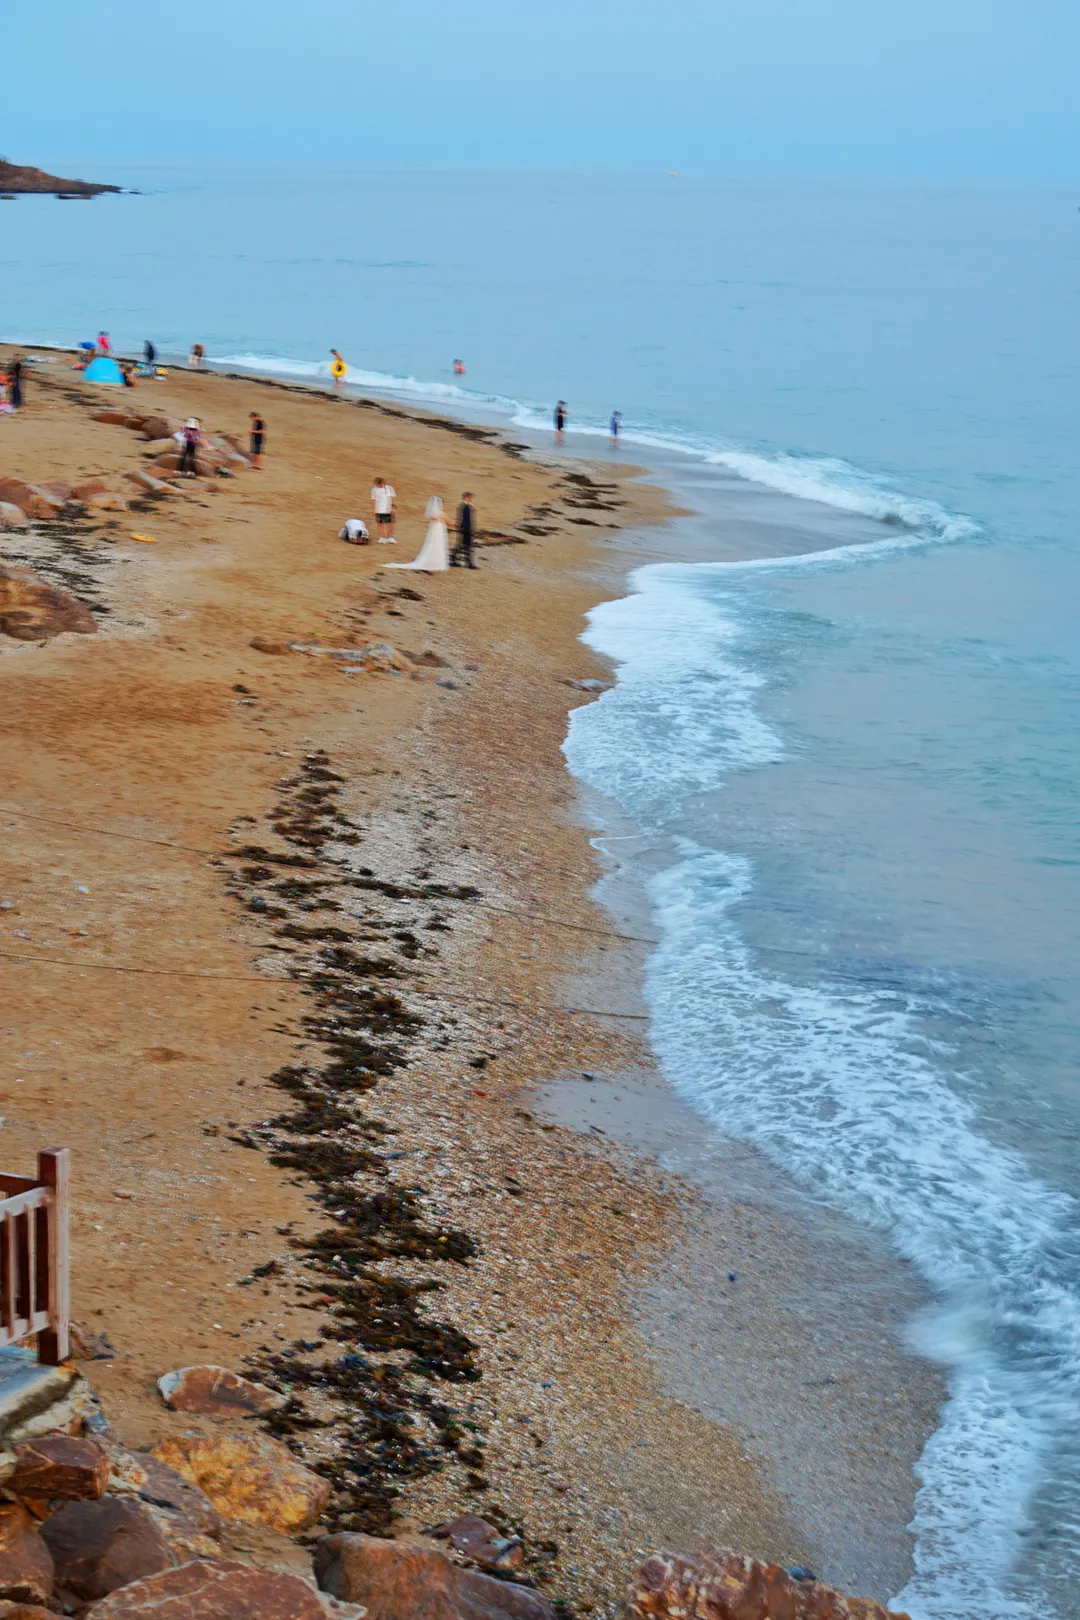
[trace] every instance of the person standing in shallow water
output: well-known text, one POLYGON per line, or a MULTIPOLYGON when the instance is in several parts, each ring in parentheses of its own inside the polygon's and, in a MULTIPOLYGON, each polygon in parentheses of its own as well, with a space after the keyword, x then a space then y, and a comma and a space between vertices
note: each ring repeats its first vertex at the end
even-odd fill
POLYGON ((612 412, 610 423, 610 440, 612 448, 617 448, 621 429, 622 419, 621 412, 617 410, 612 412))
POLYGON ((9 402, 15 410, 22 409, 24 402, 22 381, 23 367, 22 358, 16 357, 11 367, 9 375, 9 402))
POLYGON ((253 411, 249 413, 250 427, 250 457, 253 468, 261 470, 266 427, 264 421, 259 414, 253 411))
POLYGON ((559 400, 555 408, 554 416, 555 442, 559 444, 564 443, 564 433, 567 414, 567 407, 565 401, 559 400))
POLYGON ((471 492, 465 492, 462 496, 457 515, 457 521, 455 527, 458 539, 450 558, 451 566, 461 565, 470 568, 476 568, 473 553, 475 534, 475 509, 472 503, 473 497, 471 492))

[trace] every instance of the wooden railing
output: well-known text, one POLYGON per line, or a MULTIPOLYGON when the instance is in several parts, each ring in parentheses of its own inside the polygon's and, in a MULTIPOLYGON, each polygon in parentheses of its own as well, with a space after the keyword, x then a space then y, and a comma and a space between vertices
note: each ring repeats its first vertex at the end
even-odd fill
POLYGON ((69 1357, 69 1149, 46 1149, 38 1153, 38 1174, 36 1179, 0 1174, 0 1346, 15 1344, 36 1335, 39 1363, 58 1366, 69 1357))

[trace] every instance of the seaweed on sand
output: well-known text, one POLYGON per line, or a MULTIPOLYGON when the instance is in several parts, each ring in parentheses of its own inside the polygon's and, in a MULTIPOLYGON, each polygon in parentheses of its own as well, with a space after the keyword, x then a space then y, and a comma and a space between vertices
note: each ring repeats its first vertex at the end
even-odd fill
POLYGON ((267 1154, 271 1162, 304 1178, 331 1223, 309 1239, 289 1239, 300 1265, 311 1275, 309 1302, 330 1317, 318 1338, 251 1357, 250 1369, 288 1394, 286 1406, 262 1420, 334 1486, 327 1518, 332 1528, 387 1533, 401 1487, 457 1458, 479 1489, 482 1451, 441 1389, 479 1379, 475 1344, 458 1328, 428 1311, 441 1286, 436 1272, 447 1265, 467 1265, 478 1250, 468 1233, 442 1225, 426 1211, 423 1188, 393 1182, 384 1143, 394 1128, 363 1114, 363 1095, 408 1064, 410 1045, 424 1032, 425 1022, 379 981, 405 977, 420 948, 414 933, 397 920, 369 916, 349 926, 312 926, 298 920, 316 896, 323 906, 334 891, 361 890, 386 899, 471 900, 480 892, 468 886, 398 884, 347 868, 334 847, 361 837, 334 802, 344 780, 321 751, 307 756, 297 775, 278 785, 286 800, 269 820, 285 852, 247 843, 236 851, 229 889, 255 915, 285 919, 275 933, 302 948, 289 962, 312 1006, 301 1022, 304 1037, 322 1048, 320 1061, 282 1066, 269 1080, 290 1100, 287 1110, 232 1137, 267 1154), (378 959, 352 948, 373 931, 393 957, 378 959), (265 885, 281 904, 269 906, 257 892, 265 885), (416 1265, 435 1267, 435 1275, 416 1278, 416 1265), (409 1276, 394 1275, 393 1266, 409 1263, 409 1276), (281 868, 302 869, 306 876, 285 876, 281 868))

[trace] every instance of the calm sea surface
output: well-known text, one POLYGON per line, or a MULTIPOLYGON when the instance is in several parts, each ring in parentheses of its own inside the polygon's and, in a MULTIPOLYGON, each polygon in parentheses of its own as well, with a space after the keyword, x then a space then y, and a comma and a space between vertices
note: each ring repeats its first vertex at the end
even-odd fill
POLYGON ((698 177, 498 173, 267 173, 149 169, 108 175, 145 193, 82 204, 34 198, 0 206, 0 338, 73 343, 106 326, 120 347, 184 352, 198 338, 211 356, 295 375, 323 375, 331 344, 343 350, 358 383, 538 426, 561 395, 578 430, 599 431, 613 406, 623 411, 633 456, 678 464, 700 507, 695 564, 641 570, 628 597, 594 612, 588 638, 620 665, 617 689, 574 716, 566 751, 574 771, 609 794, 668 854, 649 884, 661 940, 648 974, 654 1044, 673 1085, 727 1133, 750 1140, 837 1208, 878 1227, 925 1275, 937 1304, 911 1331, 949 1369, 951 1398, 920 1466, 917 1573, 899 1599, 920 1620, 1074 1620, 1080 1567, 1080 1193, 1078 740, 1080 215, 1070 195, 734 184, 698 177), (814 532, 806 555, 733 564, 731 540, 753 486, 767 488, 775 533, 814 532), (449 362, 466 358, 468 392, 455 387, 449 362))

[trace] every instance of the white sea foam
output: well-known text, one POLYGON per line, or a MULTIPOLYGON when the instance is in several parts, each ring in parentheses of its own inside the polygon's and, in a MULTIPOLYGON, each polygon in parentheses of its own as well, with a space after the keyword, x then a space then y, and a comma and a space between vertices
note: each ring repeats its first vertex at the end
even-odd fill
POLYGON ((950 1400, 919 1465, 916 1574, 895 1602, 919 1620, 1035 1620, 1047 1611, 1038 1599, 1008 1594, 1008 1576, 1028 1529, 1027 1508, 1055 1434, 1073 1427, 1080 1416, 1075 1370, 1080 1343, 1080 1315, 1074 1295, 1047 1277, 1044 1258, 1067 1232, 1072 1201, 1035 1181, 1020 1157, 979 1135, 971 1107, 950 1087, 941 1057, 919 1034, 925 1007, 902 995, 825 983, 803 986, 764 971, 740 936, 736 913, 753 886, 749 862, 683 843, 682 861, 650 882, 661 943, 651 959, 647 985, 653 1043, 668 1078, 724 1134, 749 1140, 839 1208, 886 1231, 897 1250, 915 1263, 947 1305, 921 1325, 922 1345, 950 1368, 950 1400))
MULTIPOLYGON (((621 430, 624 443, 687 457, 715 466, 740 479, 898 527, 909 536, 950 541, 971 537, 977 530, 971 520, 920 497, 895 491, 872 475, 838 458, 758 450, 674 428, 625 421, 621 430)), ((411 399, 499 412, 513 425, 535 432, 551 428, 550 407, 448 383, 361 369, 349 365, 344 388, 403 396, 411 399)), ((330 382, 330 361, 308 361, 254 354, 212 356, 210 364, 257 373, 330 382)), ((571 436, 607 438, 608 425, 595 421, 574 419, 571 436)))
MULTIPOLYGON (((670 1081, 725 1134, 750 1141, 838 1208, 887 1232, 896 1249, 916 1264, 942 1303, 917 1325, 921 1348, 950 1369, 949 1402, 919 1464, 914 1577, 895 1601, 919 1620, 1042 1620, 1048 1611, 1037 1597, 1011 1592, 1008 1577, 1025 1544, 1030 1503, 1042 1479, 1053 1440, 1080 1421, 1080 1308, 1069 1278, 1059 1281, 1057 1261, 1075 1213, 1071 1200, 1036 1181, 1021 1157, 981 1136, 972 1109, 955 1088, 954 1057, 921 1033, 935 1009, 911 995, 838 983, 801 984, 765 970, 741 937, 738 912, 751 893, 754 874, 747 860, 681 840, 677 863, 649 881, 660 943, 649 964, 647 990, 653 1045, 670 1081)), ((594 609, 585 639, 619 665, 617 686, 596 703, 574 711, 564 749, 575 774, 616 800, 646 831, 677 836, 689 795, 718 787, 728 774, 782 758, 784 741, 756 712, 762 677, 746 664, 737 593, 723 599, 714 584, 724 565, 662 566, 637 571, 630 596, 594 609)), ((786 562, 796 567, 829 566, 813 556, 786 562)))

